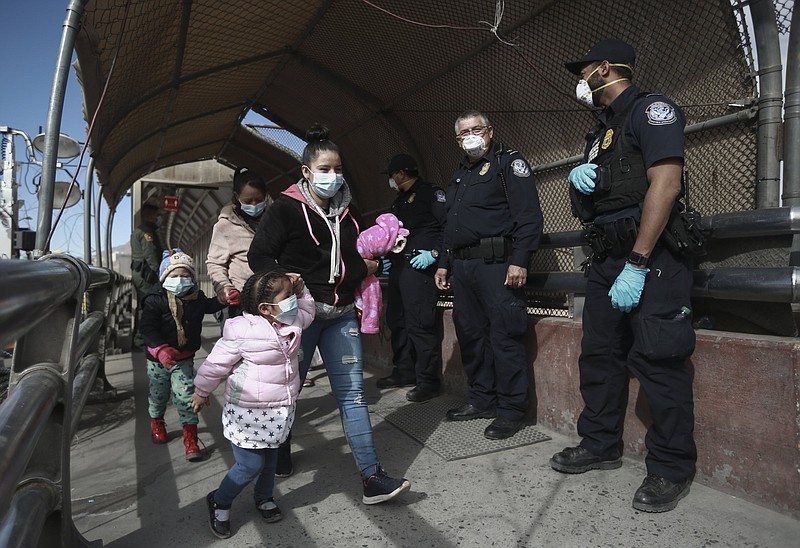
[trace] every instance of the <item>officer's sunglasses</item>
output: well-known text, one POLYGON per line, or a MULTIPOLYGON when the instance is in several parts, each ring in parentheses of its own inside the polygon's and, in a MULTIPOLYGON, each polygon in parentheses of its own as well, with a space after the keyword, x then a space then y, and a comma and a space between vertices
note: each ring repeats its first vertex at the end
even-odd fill
POLYGON ((482 135, 492 126, 476 126, 469 129, 466 129, 460 132, 456 135, 456 139, 459 140, 463 139, 469 135, 482 135))

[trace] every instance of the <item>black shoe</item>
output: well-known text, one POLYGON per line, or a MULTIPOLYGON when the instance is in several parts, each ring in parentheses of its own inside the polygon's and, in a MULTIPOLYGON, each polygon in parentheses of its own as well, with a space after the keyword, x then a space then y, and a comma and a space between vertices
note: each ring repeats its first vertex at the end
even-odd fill
POLYGON ((386 377, 379 379, 376 384, 379 389, 383 389, 403 387, 412 387, 416 385, 415 381, 407 381, 403 379, 398 375, 392 374, 386 377))
POLYGON ((484 430, 484 437, 491 440, 501 440, 511 437, 519 431, 524 422, 511 420, 504 417, 498 417, 484 430))
POLYGON ((416 386, 406 394, 406 399, 413 402, 424 402, 439 396, 440 394, 440 389, 421 384, 416 386))
POLYGON ((223 521, 217 519, 215 512, 217 510, 230 510, 230 506, 224 507, 214 501, 214 495, 217 491, 215 490, 207 494, 207 505, 209 513, 209 525, 214 535, 223 539, 231 537, 230 522, 229 520, 223 521))
POLYGON ((454 409, 448 410, 446 414, 448 420, 455 421, 462 421, 480 418, 496 418, 496 411, 492 409, 488 410, 482 410, 468 403, 461 407, 454 409))
POLYGON ((291 451, 291 440, 289 438, 279 446, 278 451, 275 473, 275 476, 281 478, 289 477, 293 472, 293 467, 291 451))
POLYGON ((596 456, 582 446, 566 448, 560 452, 555 454, 549 461, 552 468, 560 472, 576 474, 595 469, 607 470, 616 469, 622 466, 622 462, 619 453, 615 452, 602 456, 596 456))
POLYGON ((370 505, 388 501, 405 492, 410 488, 410 482, 404 478, 399 479, 388 476, 383 469, 379 466, 376 473, 363 481, 363 494, 362 503, 370 505))
POLYGON ((659 476, 648 474, 641 485, 637 490, 634 496, 632 505, 635 509, 646 512, 658 513, 673 510, 677 505, 679 501, 689 493, 690 487, 690 478, 676 483, 659 476))
POLYGON ((264 520, 268 523, 273 523, 282 520, 282 513, 280 509, 275 503, 273 498, 270 498, 256 503, 256 508, 261 514, 264 520))

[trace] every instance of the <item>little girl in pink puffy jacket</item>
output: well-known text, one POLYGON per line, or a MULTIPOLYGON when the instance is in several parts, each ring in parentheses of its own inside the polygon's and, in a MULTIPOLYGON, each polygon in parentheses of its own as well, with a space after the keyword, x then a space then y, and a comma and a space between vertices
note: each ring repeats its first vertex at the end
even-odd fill
POLYGON ((254 490, 255 506, 266 522, 280 521, 282 515, 273 498, 273 491, 278 448, 290 432, 295 416, 296 401, 300 385, 298 358, 302 331, 311 324, 315 315, 314 301, 301 279, 282 270, 252 275, 245 284, 241 294, 242 316, 229 319, 225 323, 222 336, 198 370, 194 380, 193 408, 197 411, 208 404, 208 397, 222 381, 226 382, 222 419, 224 436, 231 442, 235 462, 217 489, 206 495, 210 528, 218 538, 231 537, 229 514, 233 500, 251 481, 256 480, 254 490))

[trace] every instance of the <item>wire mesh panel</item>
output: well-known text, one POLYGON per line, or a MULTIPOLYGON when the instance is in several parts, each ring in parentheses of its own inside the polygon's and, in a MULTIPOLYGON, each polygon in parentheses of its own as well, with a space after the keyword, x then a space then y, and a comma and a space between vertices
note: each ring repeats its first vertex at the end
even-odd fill
MULTIPOLYGON (((432 2, 428 0, 233 0, 229 1, 89 0, 77 48, 88 111, 93 113, 116 55, 116 66, 91 140, 101 181, 109 198, 119 198, 138 172, 173 162, 186 162, 199 152, 223 159, 253 157, 258 152, 225 150, 245 143, 236 137, 241 119, 251 107, 299 136, 314 122, 326 123, 342 151, 346 175, 360 208, 371 215, 389 206, 392 196, 380 172, 391 155, 404 151, 418 158, 423 176, 435 184, 446 185, 461 156, 454 135, 453 120, 466 108, 485 110, 500 141, 517 150, 534 166, 549 164, 581 153, 586 132, 594 125, 594 113, 578 104, 573 95, 577 78, 566 70, 563 63, 579 57, 601 38, 616 37, 635 46, 637 57, 633 80, 641 89, 669 96, 683 108, 690 126, 754 108, 758 99, 747 2, 725 0, 568 0, 463 0, 459 2, 432 2)), ((726 125, 714 124, 688 135, 686 157, 692 203, 706 214, 755 208, 757 123, 742 121, 726 125)), ((569 209, 566 178, 571 165, 536 172, 547 233, 578 229, 569 209)), ((571 249, 538 252, 531 266, 535 270, 573 270, 571 249)), ((774 3, 778 31, 788 33, 794 2, 779 0, 774 3)), ((285 166, 271 175, 287 180, 285 166)))

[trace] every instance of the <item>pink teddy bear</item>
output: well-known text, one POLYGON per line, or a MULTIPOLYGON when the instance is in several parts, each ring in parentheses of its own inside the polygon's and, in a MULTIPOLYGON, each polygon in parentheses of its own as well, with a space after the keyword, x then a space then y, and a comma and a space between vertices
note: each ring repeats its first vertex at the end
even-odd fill
MULTIPOLYGON (((357 239, 357 250, 362 258, 371 259, 385 255, 390 251, 398 253, 404 248, 409 231, 402 227, 402 223, 395 215, 388 213, 377 217, 375 225, 361 232, 357 239)), ((379 281, 375 275, 368 275, 361 283, 356 292, 355 306, 362 312, 361 325, 361 332, 372 334, 379 332, 379 317, 382 306, 382 294, 379 281)))

